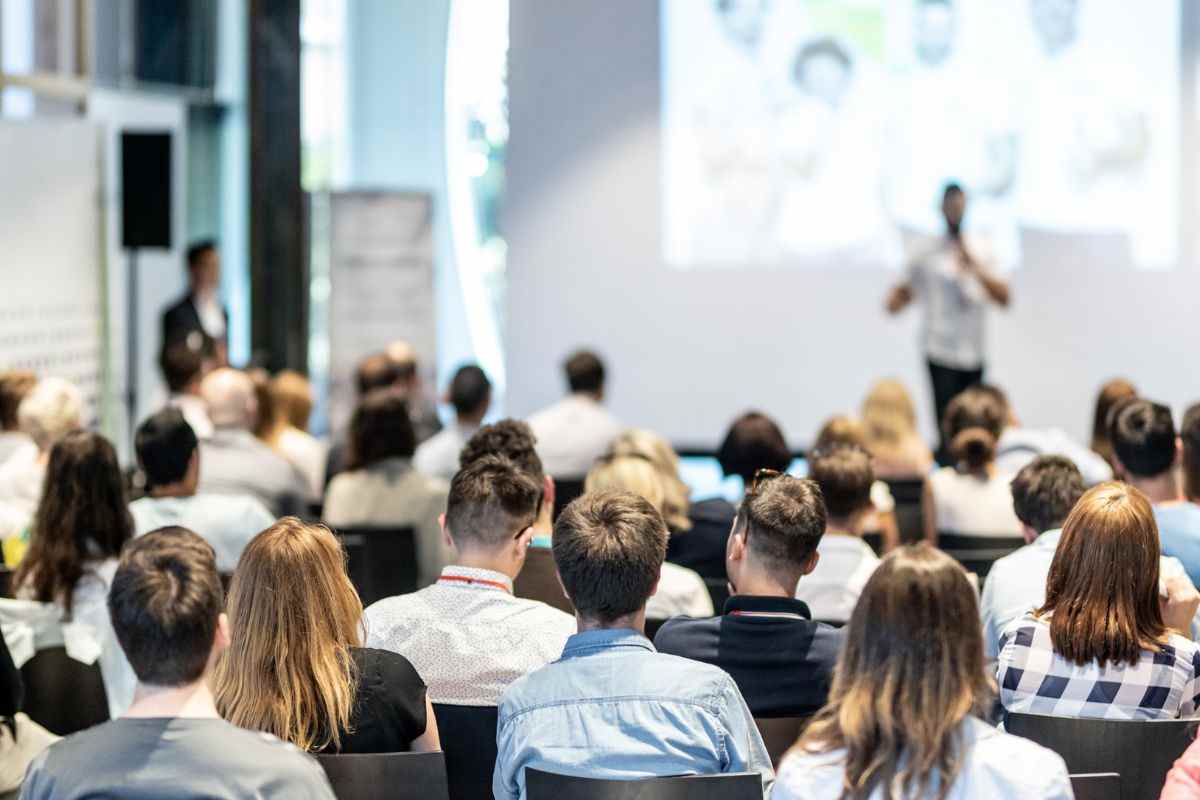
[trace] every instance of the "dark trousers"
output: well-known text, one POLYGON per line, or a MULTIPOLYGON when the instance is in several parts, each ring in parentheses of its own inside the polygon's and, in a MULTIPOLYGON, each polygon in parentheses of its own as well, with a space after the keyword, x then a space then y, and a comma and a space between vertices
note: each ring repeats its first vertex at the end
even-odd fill
POLYGON ((971 370, 964 370, 945 366, 937 363, 932 360, 928 360, 939 438, 939 447, 936 459, 942 464, 949 464, 954 461, 948 452, 948 446, 942 434, 942 421, 947 407, 954 396, 971 386, 983 382, 984 366, 971 370))

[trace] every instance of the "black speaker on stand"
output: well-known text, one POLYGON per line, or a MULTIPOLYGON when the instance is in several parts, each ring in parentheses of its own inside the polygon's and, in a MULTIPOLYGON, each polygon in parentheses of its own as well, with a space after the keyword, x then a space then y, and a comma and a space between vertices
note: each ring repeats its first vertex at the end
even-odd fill
POLYGON ((172 134, 168 132, 121 132, 120 162, 122 222, 122 247, 130 253, 127 280, 126 336, 127 342, 127 387, 126 398, 129 437, 133 436, 137 423, 137 403, 139 384, 139 278, 137 258, 139 249, 154 248, 171 249, 172 187, 172 134))

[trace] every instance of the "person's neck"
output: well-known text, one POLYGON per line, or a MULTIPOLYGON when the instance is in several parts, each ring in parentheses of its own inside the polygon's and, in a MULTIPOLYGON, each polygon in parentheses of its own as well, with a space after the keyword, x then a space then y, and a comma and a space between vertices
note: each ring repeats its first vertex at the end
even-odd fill
POLYGON ((155 487, 149 491, 149 496, 156 499, 161 498, 184 497, 190 497, 196 493, 196 487, 194 483, 183 481, 155 487))
POLYGON ((470 415, 456 415, 456 422, 459 427, 466 430, 474 430, 481 426, 483 415, 476 414, 470 415))
POLYGON ((858 538, 862 538, 863 533, 864 515, 860 514, 853 518, 829 518, 827 522, 825 536, 832 535, 848 536, 858 538))
POLYGON ((1152 504, 1158 504, 1182 501, 1184 497, 1174 467, 1161 475, 1149 478, 1131 478, 1129 482, 1143 493, 1152 504))
POLYGON ((130 718, 220 718, 212 695, 207 683, 207 674, 198 681, 180 687, 158 686, 138 682, 133 701, 124 717, 130 718))
POLYGON ((795 595, 796 587, 795 583, 789 586, 764 571, 750 568, 738 576, 735 586, 735 594, 765 597, 781 597, 790 598, 795 595))
POLYGON ((583 617, 576 612, 577 629, 578 633, 584 633, 589 631, 630 629, 644 634, 645 626, 645 605, 635 613, 623 616, 610 621, 603 621, 596 619, 583 617))
POLYGON ((602 398, 603 396, 601 392, 579 391, 572 394, 573 397, 583 398, 598 404, 602 402, 602 398))
POLYGON ((475 549, 460 550, 459 556, 454 562, 456 566, 473 569, 486 570, 503 574, 514 581, 520 571, 520 567, 510 555, 506 554, 475 549))

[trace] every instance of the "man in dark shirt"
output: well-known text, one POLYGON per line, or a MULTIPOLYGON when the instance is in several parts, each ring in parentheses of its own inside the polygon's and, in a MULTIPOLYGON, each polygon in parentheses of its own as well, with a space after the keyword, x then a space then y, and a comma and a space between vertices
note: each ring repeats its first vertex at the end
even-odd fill
POLYGON ((722 616, 704 619, 677 618, 666 621, 653 642, 659 651, 709 663, 724 669, 733 677, 755 718, 810 716, 826 702, 833 667, 844 638, 841 630, 813 621, 806 604, 793 598, 800 578, 814 569, 818 560, 817 547, 826 527, 826 511, 820 490, 814 482, 762 471, 751 487, 737 515, 727 546, 727 568, 732 592, 722 616))

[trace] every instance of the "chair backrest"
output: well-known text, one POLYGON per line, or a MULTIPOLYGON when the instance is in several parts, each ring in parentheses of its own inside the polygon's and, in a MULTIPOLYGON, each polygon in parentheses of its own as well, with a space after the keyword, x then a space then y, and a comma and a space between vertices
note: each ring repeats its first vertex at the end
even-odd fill
POLYGON ((1138 800, 1158 798, 1169 770, 1195 738, 1195 722, 1191 720, 1146 721, 1126 720, 1082 719, 1015 713, 1007 715, 1005 725, 1008 732, 1028 738, 1058 753, 1065 760, 1069 773, 1082 774, 1117 772, 1120 776, 1122 800, 1138 800))
POLYGON ((110 720, 109 707, 99 663, 85 664, 69 657, 63 646, 40 649, 20 670, 25 690, 23 709, 28 716, 53 733, 65 736, 110 720))
POLYGON ((1075 800, 1121 800, 1121 782, 1120 775, 1116 773, 1096 773, 1088 774, 1070 775, 1075 800))
POLYGON ((564 775, 525 768, 526 800, 761 800, 763 793, 761 776, 757 773, 745 773, 714 775, 649 778, 633 780, 610 780, 564 775))
POLYGON ((555 520, 567 504, 580 497, 584 492, 584 478, 561 478, 555 477, 555 501, 553 515, 555 520))
POLYGON ((773 765, 777 768, 786 752, 793 746, 810 718, 806 717, 781 717, 777 718, 755 718, 755 722, 761 735, 773 765))
POLYGON ((872 550, 878 556, 882 556, 883 540, 883 535, 879 532, 872 532, 862 534, 862 539, 872 550))
POLYGON ((444 800, 448 797, 447 776, 443 754, 439 752, 403 752, 397 753, 333 755, 317 755, 316 759, 327 774, 337 800, 376 800, 386 788, 386 796, 392 800, 444 800))
POLYGON ((895 503, 894 512, 902 544, 918 541, 924 537, 922 510, 924 479, 885 480, 895 503))
POLYGON ((1023 537, 1010 535, 1002 536, 974 536, 962 535, 951 532, 938 532, 938 548, 961 563, 965 569, 978 575, 981 581, 985 578, 994 562, 1027 544, 1023 537))
POLYGON ((418 564, 415 530, 411 527, 348 527, 338 530, 338 535, 346 551, 348 573, 365 607, 383 598, 415 591, 417 587, 418 564))
POLYGON ((565 595, 558 581, 552 549, 542 547, 530 547, 526 552, 526 562, 514 582, 514 594, 519 597, 540 601, 574 616, 574 607, 565 595))
POLYGON ((450 800, 475 800, 492 796, 492 781, 497 755, 496 739, 498 716, 498 708, 492 707, 433 704, 445 761, 450 800))
POLYGON ((726 602, 730 596, 728 582, 726 578, 713 578, 709 577, 703 579, 712 601, 714 613, 720 616, 723 612, 726 602))
POLYGON ((653 641, 657 633, 666 621, 666 619, 648 619, 645 620, 644 629, 644 634, 649 640, 653 641))

